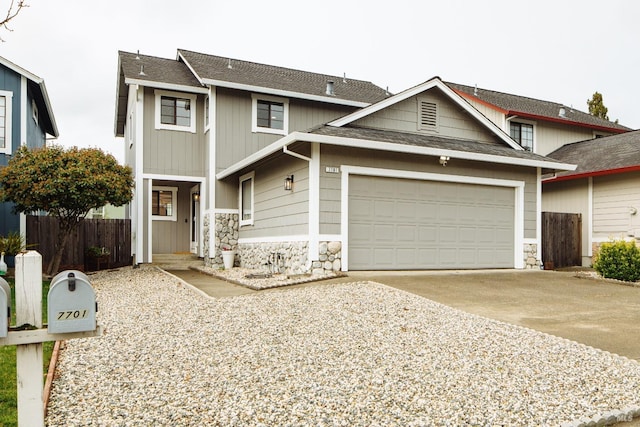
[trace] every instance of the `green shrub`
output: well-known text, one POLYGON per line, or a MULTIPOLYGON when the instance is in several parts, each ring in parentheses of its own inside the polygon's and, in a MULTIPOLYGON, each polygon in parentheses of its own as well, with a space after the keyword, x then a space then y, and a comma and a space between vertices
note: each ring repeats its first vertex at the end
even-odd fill
POLYGON ((24 236, 17 232, 10 232, 6 237, 0 236, 0 252, 5 252, 5 255, 10 255, 14 256, 18 254, 27 248, 24 240, 24 236))
POLYGON ((596 271, 603 277, 632 282, 640 281, 640 249, 636 246, 635 242, 627 242, 621 240, 604 243, 602 244, 597 255, 593 265, 596 271))

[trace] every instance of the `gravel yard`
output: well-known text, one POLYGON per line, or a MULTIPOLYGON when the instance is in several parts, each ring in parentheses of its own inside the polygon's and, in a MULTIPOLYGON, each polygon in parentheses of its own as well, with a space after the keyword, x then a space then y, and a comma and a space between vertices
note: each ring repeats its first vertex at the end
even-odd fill
POLYGON ((640 415, 640 363, 542 333, 461 312, 423 298, 376 283, 363 282, 292 289, 217 300, 211 299, 155 268, 142 268, 99 273, 90 277, 98 295, 98 320, 105 330, 103 337, 68 341, 60 357, 46 421, 49 426, 138 426, 142 425, 283 426, 572 425, 588 425, 588 420, 619 420, 640 415))

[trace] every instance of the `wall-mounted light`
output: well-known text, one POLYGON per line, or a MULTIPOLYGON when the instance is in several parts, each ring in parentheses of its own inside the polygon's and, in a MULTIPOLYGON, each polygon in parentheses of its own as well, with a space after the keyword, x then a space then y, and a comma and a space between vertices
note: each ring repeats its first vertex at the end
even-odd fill
POLYGON ((444 167, 446 167, 447 163, 450 159, 450 157, 446 156, 440 156, 439 161, 440 164, 444 167))
POLYGON ((292 175, 288 175, 290 176, 285 177, 284 182, 284 190, 288 191, 292 191, 293 189, 294 176, 292 175))
POLYGON ((194 192, 193 195, 193 200, 194 202, 198 202, 200 198, 200 196, 199 192, 194 192))

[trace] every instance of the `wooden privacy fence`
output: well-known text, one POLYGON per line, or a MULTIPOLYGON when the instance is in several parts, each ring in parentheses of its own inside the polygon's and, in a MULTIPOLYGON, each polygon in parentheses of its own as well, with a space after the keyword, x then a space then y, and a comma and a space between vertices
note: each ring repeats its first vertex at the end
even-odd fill
MULTIPOLYGON (((69 239, 64 251, 59 270, 74 269, 85 271, 90 271, 105 268, 123 267, 132 264, 131 249, 131 234, 130 219, 83 219, 69 239), (104 248, 110 252, 109 256, 104 259, 98 265, 95 258, 89 256, 87 252, 90 247, 104 248)), ((30 249, 37 250, 42 256, 44 266, 48 265, 54 255, 55 244, 59 227, 57 218, 48 216, 27 216, 27 237, 26 242, 30 249)))
POLYGON ((577 266, 582 266, 582 241, 581 237, 582 223, 581 214, 546 212, 542 212, 542 259, 545 267, 550 269, 577 266))

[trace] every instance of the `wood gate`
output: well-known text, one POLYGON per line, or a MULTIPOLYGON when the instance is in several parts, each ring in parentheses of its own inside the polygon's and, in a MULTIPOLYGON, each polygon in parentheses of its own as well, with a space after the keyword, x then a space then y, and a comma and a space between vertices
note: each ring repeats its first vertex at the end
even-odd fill
POLYGON ((581 237, 582 223, 581 214, 564 213, 546 212, 542 212, 542 260, 546 268, 557 268, 577 266, 582 266, 582 241, 581 237))

